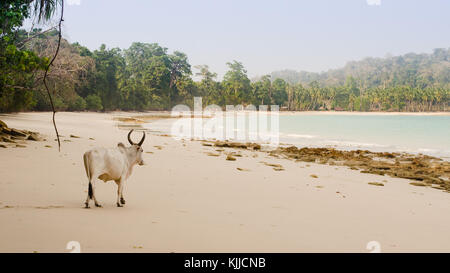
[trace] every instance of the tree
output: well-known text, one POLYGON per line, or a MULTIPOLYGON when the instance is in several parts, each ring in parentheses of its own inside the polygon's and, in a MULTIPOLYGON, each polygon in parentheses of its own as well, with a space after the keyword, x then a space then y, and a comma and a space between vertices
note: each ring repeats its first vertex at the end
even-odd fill
POLYGON ((95 69, 94 84, 90 88, 89 93, 96 94, 101 97, 103 105, 103 109, 108 110, 114 110, 119 108, 121 101, 121 94, 118 87, 117 78, 119 71, 123 70, 125 63, 125 59, 122 57, 120 48, 106 49, 106 45, 102 44, 101 47, 93 52, 92 56, 95 61, 95 69))
POLYGON ((243 103, 248 102, 250 97, 251 91, 251 86, 250 81, 247 75, 247 72, 244 68, 243 63, 233 60, 235 61, 227 63, 230 70, 226 72, 222 84, 224 88, 225 92, 226 104, 236 105, 243 103))
MULTIPOLYGON (((77 47, 68 43, 66 39, 61 39, 59 53, 47 75, 47 84, 52 87, 50 91, 53 96, 57 96, 66 107, 72 104, 78 98, 77 89, 84 81, 88 79, 88 75, 94 70, 95 66, 93 58, 88 56, 81 56, 77 47)), ((53 30, 25 44, 25 48, 33 51, 37 53, 39 57, 49 56, 53 54, 58 45, 58 35, 57 31, 53 30)), ((44 75, 44 71, 37 71, 35 74, 35 81, 32 87, 41 94, 47 90, 42 81, 44 75)), ((46 97, 39 98, 38 105, 39 110, 51 110, 46 97)))
POLYGON ((101 99, 98 95, 94 94, 93 94, 86 96, 86 106, 88 110, 97 111, 99 111, 103 109, 103 107, 101 99))
POLYGON ((133 43, 130 48, 124 51, 125 60, 126 66, 123 72, 119 76, 119 88, 121 88, 125 102, 124 103, 124 109, 130 109, 140 110, 149 109, 163 109, 167 107, 170 95, 168 91, 170 78, 169 61, 167 54, 167 48, 162 47, 157 44, 133 43))
POLYGON ((194 67, 200 71, 196 73, 196 76, 200 77, 201 81, 197 83, 198 96, 199 95, 203 97, 203 102, 207 105, 213 104, 217 104, 224 105, 224 101, 221 95, 220 91, 220 84, 216 80, 217 74, 210 71, 208 65, 199 65, 194 67))
POLYGON ((187 57, 183 52, 175 51, 174 53, 168 56, 170 73, 168 101, 168 107, 171 108, 173 99, 178 95, 177 84, 178 80, 181 78, 185 79, 192 74, 190 65, 187 57))
POLYGON ((32 51, 26 49, 22 50, 17 47, 19 29, 25 19, 30 17, 33 13, 41 22, 50 19, 55 10, 62 0, 43 0, 39 1, 21 0, 5 0, 0 3, 0 97, 1 101, 0 106, 0 111, 7 111, 20 110, 30 107, 34 105, 32 88, 34 83, 34 73, 39 70, 43 70, 48 66, 49 58, 45 57, 40 58, 32 51), (34 14, 31 10, 34 5, 34 14))
POLYGON ((282 105, 286 102, 288 97, 287 94, 287 84, 284 80, 280 79, 276 79, 273 83, 272 85, 273 91, 273 102, 277 105, 282 105))
POLYGON ((268 105, 273 103, 272 100, 272 84, 270 79, 270 75, 265 75, 258 81, 253 83, 252 86, 252 90, 253 102, 251 102, 255 105, 268 105))

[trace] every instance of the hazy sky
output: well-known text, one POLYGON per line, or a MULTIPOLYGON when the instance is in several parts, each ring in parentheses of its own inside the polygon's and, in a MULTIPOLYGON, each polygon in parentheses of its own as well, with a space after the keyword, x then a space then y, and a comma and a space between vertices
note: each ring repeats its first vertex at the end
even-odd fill
POLYGON ((78 41, 92 50, 97 49, 103 42, 109 47, 128 48, 133 41, 152 43, 156 42, 172 51, 178 50, 186 53, 192 65, 207 64, 215 72, 222 76, 227 69, 226 62, 236 60, 243 62, 250 76, 266 74, 274 70, 287 69, 314 71, 320 71, 343 66, 348 60, 357 60, 367 56, 382 57, 389 53, 395 55, 411 52, 422 53, 429 52, 438 47, 450 47, 450 0, 444 0, 278 0, 167 0, 163 1, 135 0, 67 0, 66 4, 63 34, 71 42, 78 41))

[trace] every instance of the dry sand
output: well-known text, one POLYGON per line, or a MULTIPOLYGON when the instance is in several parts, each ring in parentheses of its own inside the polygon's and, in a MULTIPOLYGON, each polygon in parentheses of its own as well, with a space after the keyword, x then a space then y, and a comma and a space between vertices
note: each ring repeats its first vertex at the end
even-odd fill
POLYGON ((63 136, 62 151, 58 152, 49 113, 22 113, 0 116, 10 127, 38 131, 48 136, 45 142, 26 141, 26 148, 0 148, 0 252, 68 252, 65 245, 70 241, 80 241, 82 252, 370 252, 365 248, 369 241, 379 241, 382 252, 450 252, 450 194, 427 187, 410 186, 410 180, 370 174, 363 174, 345 167, 331 166, 274 158, 263 152, 226 149, 217 152, 217 147, 204 146, 198 141, 179 141, 153 133, 148 136, 143 146, 146 166, 136 166, 124 189, 124 196, 127 202, 123 209, 115 206, 117 187, 113 182, 97 182, 97 197, 104 207, 100 208, 82 209, 86 197, 87 181, 82 160, 83 152, 95 146, 114 146, 119 142, 126 142, 127 131, 119 129, 112 117, 126 113, 101 114, 91 113, 57 113, 57 121, 60 132, 63 136), (243 155, 234 161, 226 161, 226 153, 234 151, 243 155), (382 182, 384 186, 373 185, 368 182, 382 182), (71 133, 82 138, 70 138, 71 133))

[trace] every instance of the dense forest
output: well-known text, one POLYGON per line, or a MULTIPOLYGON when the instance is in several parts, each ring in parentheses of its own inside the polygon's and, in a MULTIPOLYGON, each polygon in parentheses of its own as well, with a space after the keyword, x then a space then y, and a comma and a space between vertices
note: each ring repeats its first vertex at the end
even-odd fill
POLYGON ((344 85, 348 76, 358 79, 359 88, 364 89, 372 87, 383 87, 401 85, 423 88, 430 87, 441 87, 450 88, 450 48, 448 49, 434 49, 433 54, 419 54, 411 53, 400 56, 381 58, 366 58, 360 61, 356 61, 348 62, 343 68, 330 70, 322 73, 315 73, 302 71, 298 72, 291 70, 276 71, 271 73, 272 78, 281 78, 291 84, 295 84, 299 83, 306 84, 316 81, 322 86, 335 86, 344 85))
MULTIPOLYGON (((167 110, 179 103, 192 105, 194 96, 202 96, 204 105, 213 104, 222 105, 267 105, 276 104, 287 110, 337 110, 360 111, 447 111, 450 98, 450 49, 436 49, 430 54, 407 54, 402 56, 383 58, 367 58, 361 61, 349 62, 345 67, 321 73, 297 72, 288 70, 275 72, 251 81, 242 63, 237 61, 227 63, 229 69, 221 80, 205 65, 191 67, 186 54, 177 51, 169 53, 168 49, 156 43, 133 43, 128 49, 108 48, 105 44, 93 51, 79 44, 62 39, 59 52, 48 74, 48 82, 51 87, 56 109, 60 111, 167 110), (193 81, 194 74, 201 80, 193 81)), ((9 1, 2 2, 0 54, 0 112, 33 110, 46 111, 51 109, 42 81, 44 69, 57 48, 58 32, 54 30, 33 29, 30 33, 21 28, 24 19, 30 16, 29 0, 9 1)))

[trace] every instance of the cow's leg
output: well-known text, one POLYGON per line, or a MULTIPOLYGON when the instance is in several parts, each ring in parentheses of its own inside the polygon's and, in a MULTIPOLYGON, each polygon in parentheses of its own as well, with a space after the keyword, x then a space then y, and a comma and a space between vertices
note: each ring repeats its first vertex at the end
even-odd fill
POLYGON ((89 203, 90 200, 92 196, 92 185, 90 180, 88 186, 88 191, 87 198, 85 202, 85 208, 90 208, 89 203))
MULTIPOLYGON (((122 205, 126 203, 124 198, 123 197, 123 188, 121 192, 120 193, 120 197, 119 195, 120 200, 119 200, 122 205)), ((115 181, 118 186, 119 187, 121 186, 119 186, 121 182, 120 183, 120 178, 119 180, 115 180, 115 181)))
POLYGON ((123 187, 120 194, 120 203, 124 205, 126 203, 124 198, 123 197, 123 187))
POLYGON ((124 179, 121 179, 117 181, 116 182, 118 186, 118 190, 117 203, 116 203, 118 207, 122 207, 124 203, 124 202, 122 203, 123 198, 122 194, 124 181, 122 180, 124 179))
POLYGON ((88 177, 88 191, 87 198, 85 204, 85 208, 90 208, 89 203, 89 202, 92 197, 92 183, 91 185, 92 178, 90 170, 89 157, 89 152, 88 152, 83 155, 84 165, 87 177, 88 177))
POLYGON ((92 188, 92 197, 91 197, 94 201, 96 207, 102 207, 102 205, 98 203, 98 202, 95 196, 95 179, 93 179, 92 188))

